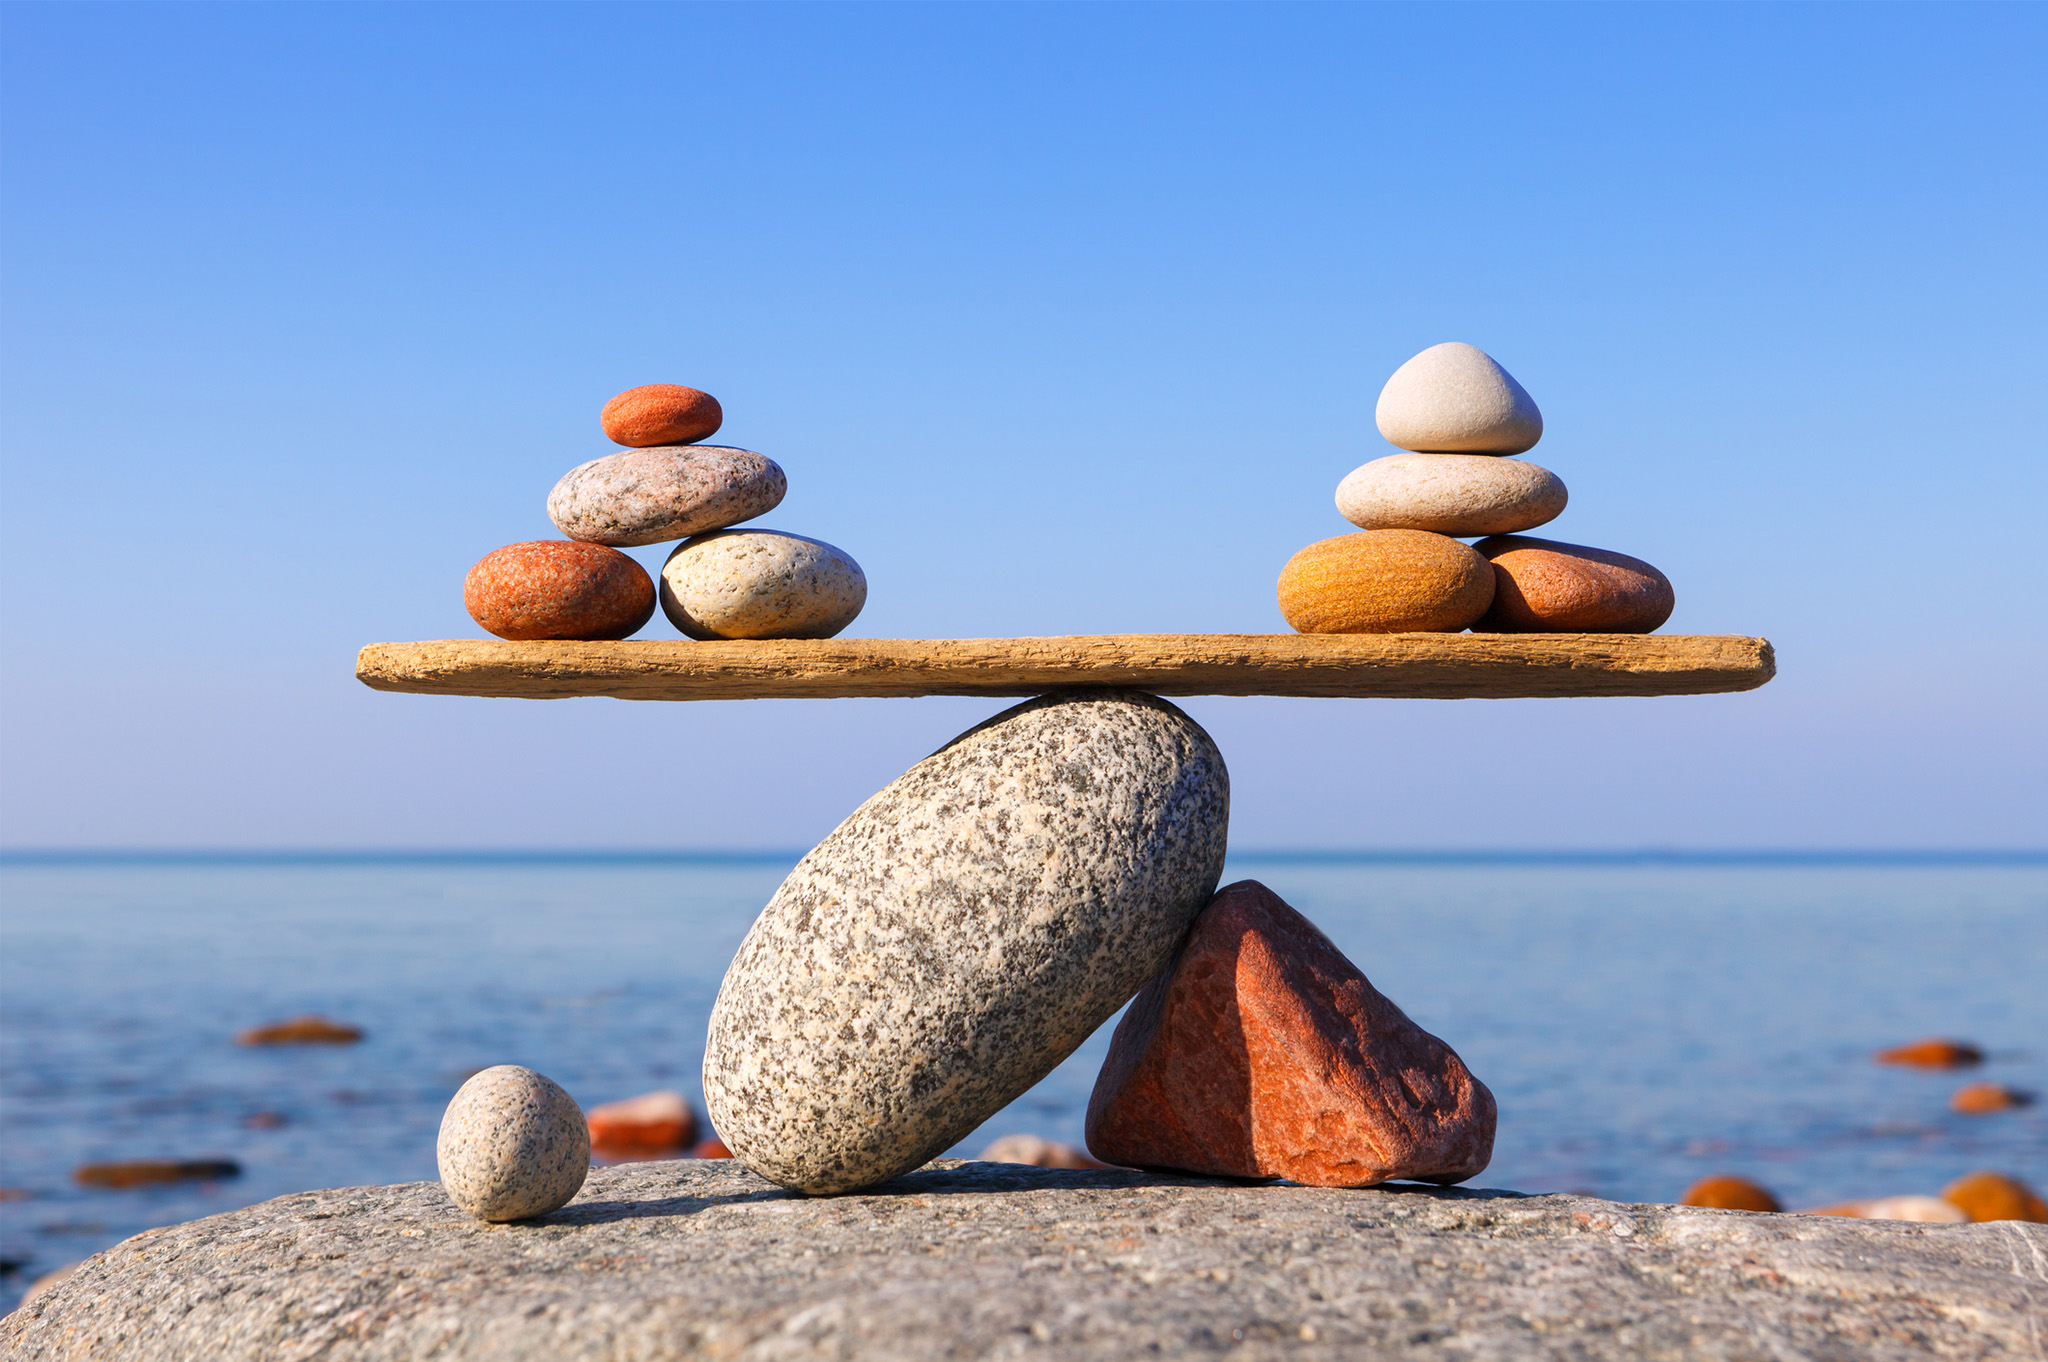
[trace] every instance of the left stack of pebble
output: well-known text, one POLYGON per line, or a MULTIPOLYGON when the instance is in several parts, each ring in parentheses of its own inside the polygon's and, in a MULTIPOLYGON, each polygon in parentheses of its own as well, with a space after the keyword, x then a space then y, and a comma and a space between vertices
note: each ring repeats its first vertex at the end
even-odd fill
POLYGON ((465 605, 478 624, 499 637, 515 640, 615 640, 629 637, 650 621, 657 601, 677 629, 695 639, 829 638, 850 624, 866 603, 866 577, 851 556, 823 541, 764 529, 729 529, 771 511, 786 495, 786 477, 777 462, 749 449, 700 443, 718 430, 724 418, 719 402, 709 394, 682 385, 654 384, 629 389, 608 402, 599 416, 603 431, 625 450, 588 461, 563 476, 547 498, 547 515, 568 539, 522 542, 493 551, 472 568, 465 582, 465 605), (619 549, 683 539, 662 567, 659 587, 640 564, 619 549))

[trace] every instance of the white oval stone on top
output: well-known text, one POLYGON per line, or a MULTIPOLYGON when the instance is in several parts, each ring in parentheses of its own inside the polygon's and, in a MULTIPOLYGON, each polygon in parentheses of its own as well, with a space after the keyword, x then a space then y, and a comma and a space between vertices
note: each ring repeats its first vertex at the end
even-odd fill
POLYGON ((1376 407, 1376 423, 1383 437, 1400 448, 1420 453, 1519 454, 1533 447, 1543 435, 1542 415, 1531 397, 1509 373, 1481 349, 1462 342, 1448 342, 1428 348, 1404 363, 1385 384, 1376 407))

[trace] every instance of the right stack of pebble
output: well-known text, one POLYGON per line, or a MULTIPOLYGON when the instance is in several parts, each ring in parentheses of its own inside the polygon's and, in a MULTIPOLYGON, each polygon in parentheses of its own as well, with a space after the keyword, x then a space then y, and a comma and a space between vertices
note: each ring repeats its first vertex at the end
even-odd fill
POLYGON ((1536 445, 1543 433, 1542 413, 1522 385, 1487 353, 1467 343, 1449 342, 1425 349, 1398 368, 1383 388, 1375 411, 1378 430, 1402 452, 1368 462, 1341 480, 1336 507, 1360 531, 1313 543, 1292 556, 1278 579, 1278 603, 1289 624, 1301 633, 1504 632, 1651 633, 1668 619, 1675 603, 1671 582, 1655 566, 1624 554, 1521 534, 1555 519, 1567 505, 1567 487, 1555 473, 1519 457, 1536 445))

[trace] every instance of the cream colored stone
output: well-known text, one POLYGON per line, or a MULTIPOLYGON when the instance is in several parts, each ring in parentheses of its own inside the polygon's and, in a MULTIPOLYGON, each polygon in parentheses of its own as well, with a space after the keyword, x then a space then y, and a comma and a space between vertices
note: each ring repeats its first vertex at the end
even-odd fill
POLYGON ((1376 408, 1377 427, 1388 441, 1410 451, 1504 455, 1522 453, 1537 444, 1544 430, 1541 414, 1532 398, 1508 372, 1482 350, 1461 342, 1448 342, 1427 348, 1402 365, 1384 386, 1376 408))
POLYGON ((436 1152, 441 1181, 450 1198, 467 1213, 486 1222, 503 1222, 541 1216, 568 1203, 582 1186, 589 1170, 590 1142, 585 1116, 569 1094, 552 1080, 521 1065, 497 1065, 469 1077, 450 1102, 439 1131, 436 1152))
POLYGON ((1451 536, 1488 536, 1535 528, 1555 518, 1565 507, 1568 495, 1564 482, 1548 470, 1523 460, 1484 455, 1402 453, 1370 461, 1341 480, 1336 493, 1337 510, 1361 529, 1413 529, 1451 536))
POLYGON ((867 581, 858 564, 841 550, 817 540, 766 530, 748 529, 707 534, 686 541, 671 554, 661 572, 660 600, 663 610, 679 630, 695 639, 826 639, 851 623, 866 603, 867 581))

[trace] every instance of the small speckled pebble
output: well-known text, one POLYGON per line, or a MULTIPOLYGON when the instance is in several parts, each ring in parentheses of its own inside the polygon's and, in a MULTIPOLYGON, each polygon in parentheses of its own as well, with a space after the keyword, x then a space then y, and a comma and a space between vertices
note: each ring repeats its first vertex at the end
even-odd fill
POLYGON ((504 1222, 541 1216, 568 1203, 582 1187, 590 1167, 589 1129, 581 1109, 563 1088, 541 1074, 521 1066, 500 1064, 473 1075, 458 1091, 444 1115, 436 1146, 441 1182, 452 1200, 467 1213, 486 1222, 504 1222))
POLYGON ((829 639, 848 626, 864 607, 868 588, 863 571, 851 557, 830 544, 796 535, 749 529, 708 534, 691 539, 673 551, 661 570, 659 596, 663 612, 681 632, 695 639, 829 639))
POLYGON ((719 445, 669 445, 627 450, 588 461, 563 476, 549 494, 546 507, 550 519, 568 538, 620 547, 639 546, 678 539, 745 521, 767 513, 782 501, 787 487, 784 471, 772 460, 754 451, 719 445))

